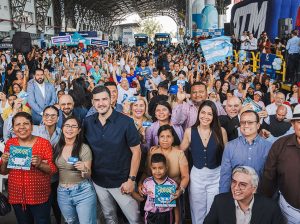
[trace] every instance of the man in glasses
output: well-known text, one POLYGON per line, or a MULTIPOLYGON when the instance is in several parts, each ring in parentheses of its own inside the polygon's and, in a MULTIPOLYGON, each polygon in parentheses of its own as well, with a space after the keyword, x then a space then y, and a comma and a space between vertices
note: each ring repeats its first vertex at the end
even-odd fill
POLYGON ((243 165, 252 167, 258 174, 260 178, 262 175, 264 164, 267 157, 272 144, 257 134, 260 127, 259 118, 258 114, 251 110, 246 110, 241 114, 240 119, 240 128, 241 136, 227 143, 225 147, 222 159, 221 166, 221 172, 220 185, 219 187, 220 193, 227 192, 230 190, 230 184, 231 178, 232 168, 238 166, 243 166, 243 165))
POLYGON ((231 192, 220 194, 214 197, 214 201, 210 210, 204 221, 204 224, 233 223, 239 224, 250 223, 279 224, 284 223, 283 216, 279 207, 276 202, 262 195, 256 193, 259 181, 259 178, 254 169, 248 166, 238 166, 232 171, 231 188, 231 192))
POLYGON ((87 113, 87 109, 78 107, 74 107, 75 105, 74 100, 72 96, 68 94, 63 94, 59 99, 58 103, 60 108, 58 126, 61 127, 65 119, 71 116, 74 116, 82 122, 85 117, 87 113))

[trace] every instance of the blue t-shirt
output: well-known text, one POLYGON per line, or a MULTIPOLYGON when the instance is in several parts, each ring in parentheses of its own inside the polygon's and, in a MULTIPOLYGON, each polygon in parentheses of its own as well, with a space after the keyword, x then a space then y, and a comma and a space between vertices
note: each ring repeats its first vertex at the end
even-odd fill
MULTIPOLYGON (((135 74, 138 76, 142 77, 149 76, 147 77, 151 76, 152 73, 150 68, 149 67, 145 67, 143 70, 141 67, 137 67, 136 71, 135 69, 135 74)), ((147 78, 145 78, 139 82, 143 83, 143 87, 145 85, 146 79, 147 78)))

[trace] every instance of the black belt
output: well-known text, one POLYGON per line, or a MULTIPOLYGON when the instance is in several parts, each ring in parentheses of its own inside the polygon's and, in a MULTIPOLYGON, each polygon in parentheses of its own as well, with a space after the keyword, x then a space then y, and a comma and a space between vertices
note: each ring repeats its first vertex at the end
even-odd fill
POLYGON ((292 53, 290 54, 289 52, 289 55, 300 55, 300 53, 292 53))

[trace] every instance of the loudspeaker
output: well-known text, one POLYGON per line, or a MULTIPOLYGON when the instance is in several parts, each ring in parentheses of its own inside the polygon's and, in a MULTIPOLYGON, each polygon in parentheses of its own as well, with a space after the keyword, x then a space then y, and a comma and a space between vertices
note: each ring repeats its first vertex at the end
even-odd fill
POLYGON ((224 35, 227 36, 231 36, 232 35, 231 28, 231 24, 229 23, 224 23, 224 35))
POLYGON ((12 42, 13 42, 13 46, 14 50, 21 53, 25 53, 30 52, 32 47, 31 42, 31 37, 29 33, 27 32, 16 32, 13 37, 12 42))
POLYGON ((285 37, 287 34, 291 33, 291 32, 293 28, 293 23, 292 18, 286 18, 282 19, 279 19, 278 24, 279 29, 278 30, 278 36, 281 38, 285 37))

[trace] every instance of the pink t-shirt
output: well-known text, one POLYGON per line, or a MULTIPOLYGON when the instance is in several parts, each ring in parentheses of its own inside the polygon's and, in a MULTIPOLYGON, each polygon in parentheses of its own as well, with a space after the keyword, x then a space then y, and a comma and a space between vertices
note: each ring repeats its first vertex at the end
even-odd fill
MULTIPOLYGON (((172 207, 155 207, 154 201, 155 197, 154 193, 155 191, 155 185, 159 183, 156 183, 153 177, 149 177, 145 179, 143 183, 143 192, 147 197, 144 209, 147 212, 157 213, 166 212, 172 210, 172 207)), ((177 187, 177 186, 176 182, 172 179, 168 177, 167 177, 163 183, 159 185, 175 185, 176 189, 177 187)))

